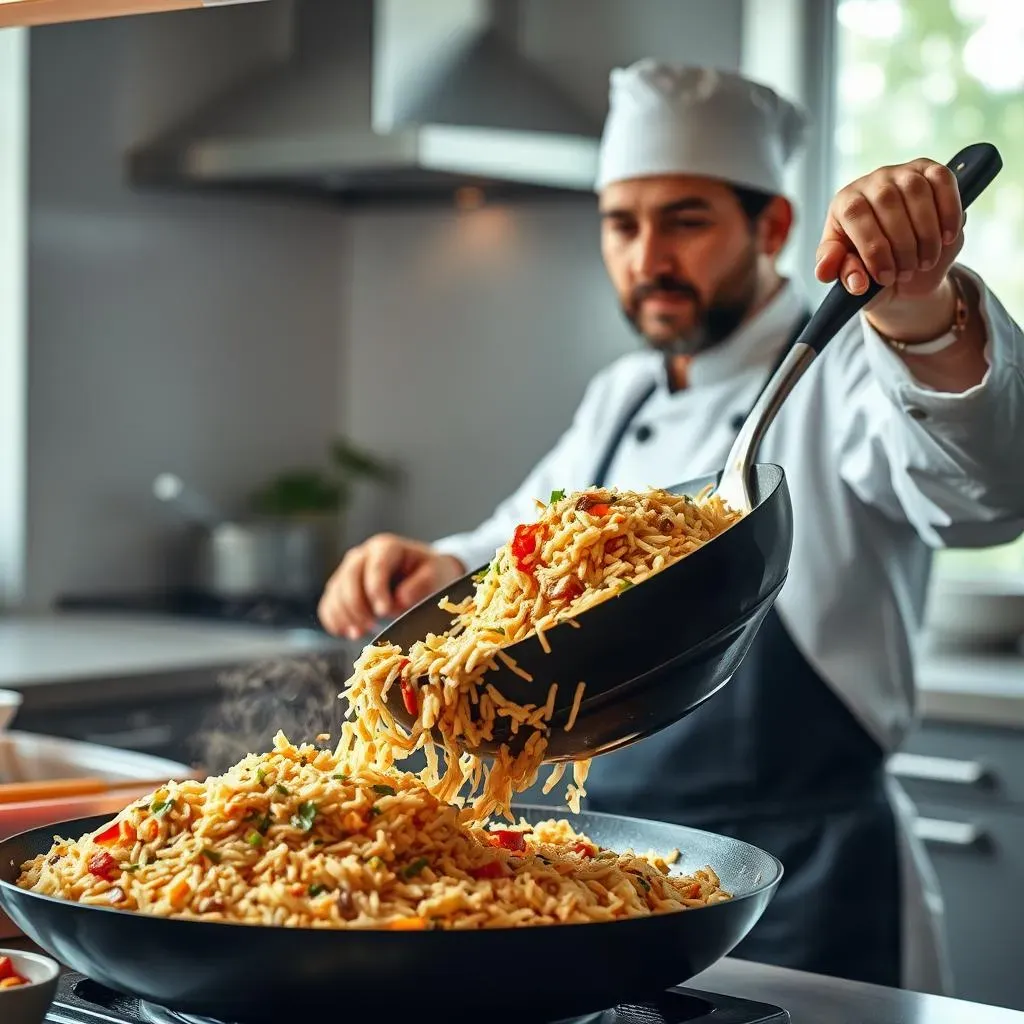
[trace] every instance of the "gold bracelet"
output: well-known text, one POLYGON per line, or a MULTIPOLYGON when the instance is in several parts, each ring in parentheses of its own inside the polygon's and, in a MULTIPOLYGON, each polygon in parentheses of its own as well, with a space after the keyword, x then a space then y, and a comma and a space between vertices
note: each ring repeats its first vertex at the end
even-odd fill
POLYGON ((906 342, 890 339, 885 339, 890 348, 898 352, 916 355, 930 355, 943 351, 953 345, 963 334, 967 325, 969 309, 963 287, 958 274, 951 269, 948 276, 952 283, 955 297, 954 318, 950 329, 933 340, 921 342, 906 342))

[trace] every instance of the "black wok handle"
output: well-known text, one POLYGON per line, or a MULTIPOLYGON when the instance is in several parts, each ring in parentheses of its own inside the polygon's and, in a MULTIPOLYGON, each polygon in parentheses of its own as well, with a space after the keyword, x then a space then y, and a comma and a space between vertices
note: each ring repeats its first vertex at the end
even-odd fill
MULTIPOLYGON (((869 278, 869 286, 863 294, 855 295, 849 293, 841 281, 837 281, 813 315, 797 341, 810 347, 818 355, 852 317, 883 288, 873 279, 869 278)), ((964 148, 946 165, 955 175, 963 209, 967 208, 997 176, 1002 167, 1002 159, 996 147, 989 143, 976 143, 964 148)))

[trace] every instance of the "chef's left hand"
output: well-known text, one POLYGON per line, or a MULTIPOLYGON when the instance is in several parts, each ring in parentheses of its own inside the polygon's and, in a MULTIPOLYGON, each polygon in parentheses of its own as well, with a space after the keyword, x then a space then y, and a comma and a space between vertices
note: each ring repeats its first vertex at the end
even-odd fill
POLYGON ((868 275, 886 289, 869 303, 870 310, 896 302, 901 306, 932 298, 942 288, 948 271, 962 248, 964 216, 956 181, 951 171, 944 165, 922 158, 895 166, 883 167, 857 179, 838 192, 831 203, 816 255, 816 277, 825 284, 839 278, 851 294, 862 294, 868 286, 868 275))

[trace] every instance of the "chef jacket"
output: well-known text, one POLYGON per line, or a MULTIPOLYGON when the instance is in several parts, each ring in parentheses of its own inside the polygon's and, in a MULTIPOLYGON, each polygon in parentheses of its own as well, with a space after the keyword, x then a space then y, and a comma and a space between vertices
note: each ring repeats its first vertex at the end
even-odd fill
MULTIPOLYGON (((985 375, 980 383, 960 394, 941 393, 921 383, 860 313, 842 329, 796 385, 765 437, 757 460, 784 467, 793 503, 794 539, 789 575, 774 608, 799 651, 885 752, 898 748, 914 716, 913 637, 921 622, 933 547, 990 546, 1011 541, 1024 532, 1024 483, 1019 444, 1024 435, 1024 334, 980 278, 962 266, 976 286, 987 334, 985 375)), ((722 344, 692 358, 685 390, 670 390, 664 357, 650 350, 620 357, 591 381, 568 429, 517 489, 476 529, 443 538, 434 547, 475 568, 489 562, 519 524, 536 518, 535 498, 546 502, 552 491, 591 487, 599 461, 630 408, 654 385, 608 468, 607 484, 625 489, 664 487, 721 470, 741 421, 758 396, 808 303, 798 287, 787 281, 770 302, 722 344)), ((942 908, 924 851, 908 829, 912 806, 894 781, 890 793, 903 822, 905 932, 921 936, 921 915, 934 917, 942 908)), ((943 989, 937 934, 932 926, 932 945, 904 941, 905 983, 917 989, 943 989)))

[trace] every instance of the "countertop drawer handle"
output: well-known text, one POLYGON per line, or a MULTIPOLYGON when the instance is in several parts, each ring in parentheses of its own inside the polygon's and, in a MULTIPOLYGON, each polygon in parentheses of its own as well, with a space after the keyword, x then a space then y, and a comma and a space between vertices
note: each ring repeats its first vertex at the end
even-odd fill
POLYGON ((938 782, 969 786, 979 786, 991 781, 989 770, 979 761, 948 758, 907 753, 898 753, 891 756, 887 763, 888 771, 899 778, 918 781, 938 782))
POLYGON ((917 837, 925 842, 941 846, 965 849, 970 848, 979 848, 985 845, 986 835, 971 823, 921 817, 914 820, 914 831, 917 837))

